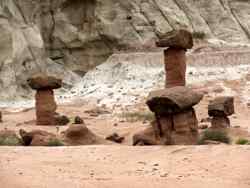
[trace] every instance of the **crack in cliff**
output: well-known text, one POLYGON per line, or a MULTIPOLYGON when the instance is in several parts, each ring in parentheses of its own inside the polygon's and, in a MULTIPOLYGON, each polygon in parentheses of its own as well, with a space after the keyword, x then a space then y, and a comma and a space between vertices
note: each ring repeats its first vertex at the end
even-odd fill
POLYGON ((228 4, 228 8, 226 7, 223 1, 224 0, 218 0, 224 9, 225 11, 229 11, 229 12, 236 23, 241 28, 242 32, 246 35, 249 40, 250 38, 250 34, 247 30, 241 23, 237 16, 236 16, 234 12, 228 4))
MULTIPOLYGON (((53 0, 50 0, 49 11, 51 17, 52 25, 49 36, 49 49, 52 49, 53 47, 53 43, 54 39, 53 41, 53 36, 55 29, 56 22, 54 17, 55 15, 53 8, 52 3, 53 0)), ((50 52, 50 57, 51 55, 51 50, 50 52)))
POLYGON ((167 22, 169 26, 173 29, 175 29, 175 27, 171 24, 169 20, 162 10, 159 5, 156 1, 157 0, 152 0, 155 5, 163 17, 167 22))
MULTIPOLYGON (((21 27, 21 31, 27 43, 27 47, 36 65, 40 72, 44 72, 42 70, 42 68, 38 62, 37 63, 37 59, 34 52, 33 51, 28 41, 28 37, 22 28, 21 27)), ((28 25, 29 25, 27 20, 26 19, 22 10, 18 2, 16 2, 16 0, 13 1, 13 2, 19 12, 22 17, 25 24, 28 25)))
POLYGON ((192 30, 195 30, 193 23, 190 18, 185 9, 186 8, 182 8, 184 7, 177 1, 179 0, 173 0, 179 9, 180 10, 183 12, 186 17, 188 21, 191 26, 192 30))

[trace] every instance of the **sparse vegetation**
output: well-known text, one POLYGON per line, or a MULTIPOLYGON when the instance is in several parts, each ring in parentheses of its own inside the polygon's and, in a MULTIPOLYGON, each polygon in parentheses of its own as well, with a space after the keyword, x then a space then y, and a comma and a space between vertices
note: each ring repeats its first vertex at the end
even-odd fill
POLYGON ((249 145, 250 143, 250 141, 248 139, 242 138, 238 138, 240 139, 237 139, 235 143, 239 145, 249 145))
POLYGON ((206 35, 205 33, 201 31, 196 31, 198 32, 193 32, 192 34, 194 39, 205 39, 206 35))
POLYGON ((120 117, 124 119, 128 122, 146 121, 153 121, 155 117, 154 118, 154 114, 148 111, 149 112, 125 112, 119 115, 120 117))
POLYGON ((9 137, 0 137, 0 146, 18 146, 22 145, 22 143, 20 139, 16 137, 11 136, 9 137))
POLYGON ((205 141, 208 140, 212 141, 216 141, 228 144, 232 141, 231 140, 227 133, 227 132, 219 130, 207 130, 205 131, 204 131, 199 141, 198 142, 199 145, 201 145, 205 144, 205 141))
POLYGON ((63 142, 60 140, 56 138, 52 139, 49 141, 47 146, 64 146, 63 142))

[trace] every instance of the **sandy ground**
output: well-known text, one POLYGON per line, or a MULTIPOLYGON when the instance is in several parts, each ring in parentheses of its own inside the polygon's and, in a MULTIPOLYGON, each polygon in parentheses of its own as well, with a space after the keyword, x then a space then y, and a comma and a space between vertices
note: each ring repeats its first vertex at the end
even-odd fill
POLYGON ((0 175, 1 188, 57 188, 61 187, 68 188, 89 188, 100 187, 104 188, 115 187, 137 188, 144 187, 165 187, 206 188, 216 187, 217 188, 250 188, 250 175, 249 171, 250 167, 249 161, 250 153, 250 146, 173 146, 169 147, 165 146, 144 147, 116 146, 83 146, 81 147, 71 147, 49 148, 44 147, 30 148, 17 147, 19 148, 4 147, 0 149, 0 154, 1 158, 0 165, 1 170, 0 175))

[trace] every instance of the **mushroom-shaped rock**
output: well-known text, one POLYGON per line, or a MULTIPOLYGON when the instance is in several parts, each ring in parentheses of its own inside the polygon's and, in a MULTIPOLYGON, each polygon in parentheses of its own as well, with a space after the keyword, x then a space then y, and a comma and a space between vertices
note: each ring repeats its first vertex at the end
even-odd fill
POLYGON ((209 116, 220 116, 224 117, 225 116, 229 116, 233 114, 234 112, 234 98, 232 97, 218 97, 209 102, 208 108, 208 112, 209 116))
POLYGON ((156 46, 161 47, 171 47, 176 48, 191 49, 193 46, 193 39, 192 35, 189 31, 181 29, 182 30, 175 30, 168 32, 164 34, 159 37, 160 38, 159 41, 156 42, 156 46))
POLYGON ((186 110, 191 108, 195 105, 200 102, 203 97, 204 96, 200 93, 196 92, 189 88, 182 86, 178 86, 170 88, 158 90, 150 92, 146 102, 152 112, 154 112, 158 115, 162 116, 170 114, 175 114, 186 110))
POLYGON ((46 90, 57 89, 62 87, 62 80, 54 77, 53 76, 41 75, 35 75, 28 79, 27 82, 30 87, 35 90, 46 90))
POLYGON ((72 124, 74 125, 70 125, 70 126, 64 133, 64 140, 67 144, 68 145, 84 145, 97 144, 101 144, 105 142, 105 140, 100 138, 93 133, 84 125, 72 124))

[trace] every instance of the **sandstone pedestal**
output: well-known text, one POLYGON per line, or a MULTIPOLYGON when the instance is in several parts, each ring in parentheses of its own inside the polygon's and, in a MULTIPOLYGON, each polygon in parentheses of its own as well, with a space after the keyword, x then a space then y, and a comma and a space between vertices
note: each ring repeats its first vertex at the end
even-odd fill
POLYGON ((133 136, 133 142, 136 146, 138 142, 141 145, 150 145, 150 144, 154 145, 158 144, 165 145, 187 145, 196 144, 198 139, 198 123, 196 115, 193 106, 198 103, 199 103, 203 96, 185 87, 178 86, 172 88, 154 91, 150 93, 147 100, 147 104, 152 112, 154 112, 156 120, 151 125, 151 127, 133 136))
POLYGON ((193 46, 193 41, 192 34, 189 32, 185 30, 175 30, 170 32, 169 32, 161 36, 159 41, 156 42, 156 46, 161 47, 168 47, 168 48, 164 50, 164 59, 166 78, 165 84, 165 88, 168 88, 178 86, 185 86, 186 82, 185 80, 186 70, 186 49, 191 49, 193 46))
POLYGON ((56 112, 57 106, 56 102, 55 102, 53 89, 57 89, 61 87, 62 85, 62 80, 51 76, 41 75, 36 75, 27 80, 27 81, 29 85, 32 89, 36 90, 35 100, 36 112, 37 121, 36 122, 37 125, 54 125, 61 124, 60 120, 61 118, 56 112))

